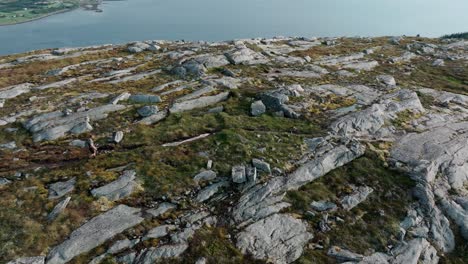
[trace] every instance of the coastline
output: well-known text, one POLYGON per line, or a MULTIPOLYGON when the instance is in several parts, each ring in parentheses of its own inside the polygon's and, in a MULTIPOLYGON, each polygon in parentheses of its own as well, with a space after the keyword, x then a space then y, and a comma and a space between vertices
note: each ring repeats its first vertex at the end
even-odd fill
POLYGON ((76 8, 62 10, 53 12, 34 18, 19 22, 15 22, 11 23, 0 24, 0 27, 16 25, 21 24, 27 23, 42 19, 55 15, 69 12, 73 11, 79 8, 80 7, 76 7, 76 8))

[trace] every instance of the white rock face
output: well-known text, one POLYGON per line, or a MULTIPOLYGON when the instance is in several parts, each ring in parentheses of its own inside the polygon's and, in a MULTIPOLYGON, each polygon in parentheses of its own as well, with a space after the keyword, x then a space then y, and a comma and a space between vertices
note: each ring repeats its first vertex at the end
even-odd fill
POLYGON ((224 92, 217 95, 211 96, 207 96, 182 102, 176 103, 169 109, 170 113, 177 113, 192 110, 194 109, 207 107, 218 103, 227 100, 229 97, 229 92, 224 92))
POLYGON ((296 219, 291 216, 282 214, 275 214, 252 224, 243 231, 237 235, 237 246, 244 254, 249 253, 255 258, 260 259, 268 259, 276 263, 290 263, 301 257, 304 245, 314 236, 307 232, 307 226, 303 221, 296 219))
POLYGON ((118 205, 118 206, 105 213, 95 217, 71 233, 70 237, 66 240, 52 249, 47 256, 47 264, 61 264, 66 263, 71 260, 76 256, 89 251, 105 242, 123 231, 140 223, 144 220, 141 216, 141 210, 123 205, 118 205))

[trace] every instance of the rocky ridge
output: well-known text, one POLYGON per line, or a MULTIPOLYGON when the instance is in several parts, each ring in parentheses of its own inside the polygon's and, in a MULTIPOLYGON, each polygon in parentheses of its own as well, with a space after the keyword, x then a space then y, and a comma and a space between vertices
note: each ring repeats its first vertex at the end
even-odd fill
POLYGON ((222 42, 146 41, 122 45, 71 49, 65 53, 50 50, 0 57, 0 189, 4 194, 1 232, 0 261, 11 263, 266 263, 463 263, 468 257, 465 252, 468 238, 468 94, 468 41, 415 38, 278 38, 248 39, 222 42), (88 151, 90 137, 94 140, 99 152, 94 159, 88 151))

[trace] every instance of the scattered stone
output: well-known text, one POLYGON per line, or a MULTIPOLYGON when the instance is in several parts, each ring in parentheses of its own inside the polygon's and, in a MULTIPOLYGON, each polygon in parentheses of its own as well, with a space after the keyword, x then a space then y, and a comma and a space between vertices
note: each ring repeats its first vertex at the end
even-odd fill
POLYGON ((136 172, 133 170, 128 170, 123 172, 122 176, 121 176, 116 180, 110 183, 98 188, 91 190, 91 194, 95 197, 99 198, 100 197, 106 197, 108 200, 113 201, 119 200, 132 194, 138 185, 135 181, 136 177, 136 172))
POLYGON ((141 117, 147 117, 151 116, 155 114, 159 111, 158 107, 154 105, 150 105, 152 106, 144 106, 138 109, 137 112, 141 117))
POLYGON ((241 165, 237 165, 232 167, 232 171, 231 175, 232 177, 232 181, 235 183, 243 183, 247 180, 246 175, 246 171, 245 166, 241 165))
POLYGON ((0 186, 4 186, 10 183, 11 183, 11 181, 5 178, 0 178, 0 186))
POLYGON ((341 200, 341 204, 344 209, 349 211, 355 207, 360 203, 364 201, 367 197, 367 196, 373 192, 373 189, 369 187, 365 186, 361 186, 361 187, 356 188, 354 192, 350 195, 346 196, 341 200))
POLYGON ((336 246, 333 246, 328 250, 327 255, 336 259, 340 262, 345 262, 349 261, 353 262, 357 262, 361 261, 364 257, 363 255, 357 254, 352 252, 348 250, 346 250, 336 246))
POLYGON ((313 209, 320 212, 327 211, 334 211, 336 208, 337 210, 337 205, 334 203, 327 201, 313 201, 310 205, 313 209))
POLYGON ((195 263, 196 264, 206 264, 207 262, 206 258, 202 257, 198 259, 195 263))
POLYGON ((126 92, 125 92, 121 94, 115 98, 110 102, 111 104, 116 105, 121 101, 124 101, 129 99, 131 95, 130 93, 126 92))
POLYGON ((153 238, 154 239, 163 237, 169 234, 169 232, 175 230, 176 228, 176 226, 172 225, 162 225, 157 227, 156 227, 148 231, 149 232, 145 235, 144 240, 153 238))
POLYGON ((76 182, 76 178, 75 177, 65 182, 59 182, 49 185, 49 194, 48 198, 51 199, 56 199, 60 198, 74 190, 74 186, 76 182))
POLYGON ((377 81, 381 84, 388 87, 392 87, 396 86, 396 82, 393 76, 387 75, 380 75, 376 77, 377 81))
POLYGON ((266 107, 261 100, 257 101, 256 101, 251 104, 251 112, 252 116, 259 116, 266 112, 266 107))
POLYGON ((252 165, 260 171, 266 172, 267 173, 271 173, 270 164, 259 159, 254 159, 256 158, 252 159, 252 165))
POLYGON ((125 205, 118 205, 118 206, 103 214, 96 216, 74 231, 71 234, 68 239, 55 247, 50 251, 47 257, 47 264, 63 264, 73 259, 74 257, 87 252, 102 244, 116 235, 140 223, 145 219, 141 217, 141 210, 136 208, 129 207, 125 205))
POLYGON ((171 108, 169 109, 170 113, 176 113, 193 110, 194 109, 207 107, 211 105, 213 105, 226 100, 229 98, 229 92, 225 92, 212 96, 207 96, 203 97, 173 104, 171 108))
POLYGON ((168 212, 177 208, 178 207, 174 204, 167 202, 163 202, 155 209, 151 209, 147 210, 147 213, 151 214, 154 217, 158 217, 168 212))
POLYGON ((443 59, 436 59, 432 64, 432 66, 441 66, 439 67, 445 66, 445 63, 443 59))
POLYGON ((123 131, 116 131, 118 132, 114 132, 112 136, 112 142, 117 143, 117 144, 121 142, 123 139, 124 135, 123 131))
POLYGON ((202 181, 211 181, 215 179, 217 175, 216 172, 215 172, 211 170, 207 170, 205 171, 198 173, 200 174, 195 175, 193 179, 197 182, 202 181))
POLYGON ((215 194, 218 193, 221 188, 229 186, 229 183, 226 181, 221 181, 223 182, 216 183, 208 186, 201 190, 198 194, 196 198, 196 201, 202 203, 200 202, 204 202, 209 199, 215 194))
POLYGON ((135 103, 148 104, 160 103, 161 102, 161 98, 159 96, 155 95, 138 94, 136 95, 131 95, 129 98, 129 100, 135 103))
POLYGON ((49 221, 53 221, 66 207, 70 201, 71 199, 71 197, 67 197, 61 201, 55 206, 51 212, 47 217, 48 222, 49 221))

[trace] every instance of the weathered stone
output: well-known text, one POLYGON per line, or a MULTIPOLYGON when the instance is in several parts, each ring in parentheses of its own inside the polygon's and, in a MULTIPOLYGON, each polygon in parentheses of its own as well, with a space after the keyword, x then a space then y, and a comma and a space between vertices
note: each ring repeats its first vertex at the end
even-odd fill
POLYGON ((15 260, 13 260, 7 263, 8 264, 44 264, 45 262, 45 257, 43 256, 38 256, 36 257, 25 257, 19 258, 15 260))
POLYGON ((229 186, 229 183, 225 181, 217 183, 208 186, 201 190, 198 194, 196 198, 196 201, 201 202, 203 202, 209 199, 215 194, 223 187, 229 186))
POLYGON ((127 239, 123 239, 123 240, 116 241, 107 251, 108 254, 115 254, 124 250, 130 248, 134 247, 136 244, 140 242, 140 240, 138 239, 131 240, 127 239))
POLYGON ((71 197, 67 197, 58 203, 49 214, 47 217, 47 220, 50 221, 54 220, 66 207, 70 201, 71 199, 71 197))
POLYGON ((194 176, 194 178, 193 179, 198 182, 199 181, 211 181, 215 179, 217 175, 216 172, 215 172, 211 170, 205 170, 207 171, 203 171, 194 176))
POLYGON ((332 211, 336 209, 337 207, 338 206, 334 203, 327 201, 313 201, 310 205, 313 209, 320 212, 327 211, 332 211))
POLYGON ((149 230, 148 232, 145 236, 144 239, 148 239, 152 238, 154 239, 163 237, 169 234, 169 232, 176 229, 176 226, 172 225, 162 225, 149 230))
POLYGON ((373 192, 373 189, 369 187, 365 186, 361 186, 361 187, 356 188, 354 192, 351 194, 346 196, 341 199, 341 204, 344 209, 349 211, 355 207, 360 203, 364 201, 367 197, 367 196, 373 192))
POLYGON ((271 173, 270 164, 266 162, 259 159, 254 159, 256 158, 252 159, 252 165, 260 171, 266 172, 267 173, 271 173))
POLYGON ((121 142, 123 139, 124 135, 123 131, 117 131, 113 133, 112 138, 112 142, 117 143, 117 144, 121 142))
POLYGON ((376 78, 379 83, 385 86, 391 87, 396 86, 396 82, 393 76, 389 75, 378 75, 376 78))
POLYGON ((258 101, 256 101, 251 104, 251 112, 252 116, 259 116, 266 112, 266 108, 262 101, 260 100, 258 101))
POLYGON ((62 197, 68 193, 74 190, 74 186, 76 182, 76 178, 73 178, 69 180, 64 182, 59 182, 49 185, 49 194, 48 198, 51 199, 57 199, 62 197))
POLYGON ((1 144, 0 145, 0 149, 4 149, 13 150, 17 148, 16 142, 14 141, 12 141, 7 143, 1 144))
POLYGON ((164 119, 168 116, 168 112, 166 109, 165 111, 161 111, 155 114, 144 118, 138 121, 137 123, 148 125, 151 125, 156 123, 164 119))
POLYGON ((136 172, 133 170, 128 170, 123 172, 122 176, 121 176, 116 180, 101 187, 92 190, 91 193, 94 197, 106 197, 108 200, 115 201, 131 195, 132 193, 138 185, 135 181, 136 172))
POLYGON ((340 248, 340 247, 333 246, 328 250, 327 255, 336 259, 340 262, 345 262, 349 261, 353 262, 357 262, 363 259, 365 257, 362 255, 358 254, 351 252, 351 251, 340 248))
POLYGON ((226 53, 225 55, 229 61, 233 64, 243 64, 248 65, 264 63, 268 62, 267 58, 261 54, 254 51, 244 46, 234 50, 226 53))
POLYGON ((110 103, 114 105, 119 104, 117 103, 123 100, 128 100, 130 98, 131 94, 127 92, 125 92, 121 94, 114 98, 110 103))
POLYGON ((157 106, 153 105, 149 106, 144 106, 138 109, 137 112, 141 117, 147 117, 156 114, 159 110, 157 106))
POLYGON ((189 244, 185 243, 181 243, 183 244, 168 245, 164 245, 157 248, 151 248, 144 251, 140 253, 140 255, 136 258, 134 263, 137 264, 152 264, 157 260, 177 257, 187 250, 189 244))
POLYGON ((214 104, 227 100, 229 97, 230 92, 225 92, 217 95, 211 96, 200 97, 200 98, 190 100, 173 104, 169 111, 171 112, 169 113, 176 113, 193 110, 194 109, 207 107, 214 104))
POLYGON ((177 205, 167 202, 163 202, 156 208, 147 210, 147 213, 151 214, 154 217, 158 217, 168 212, 177 208, 177 205))
POLYGON ((245 254, 250 254, 257 259, 267 259, 275 263, 291 263, 300 257, 303 251, 305 245, 313 235, 307 232, 307 226, 303 221, 296 219, 291 216, 283 214, 275 214, 250 225, 237 235, 237 241, 236 246, 245 254))
POLYGON ((123 231, 140 223, 145 219, 141 217, 141 210, 136 208, 129 207, 125 205, 118 205, 118 206, 105 213, 95 217, 71 233, 68 239, 55 247, 50 251, 47 257, 47 264, 61 264, 66 263, 74 258, 74 257, 87 252, 100 245, 123 231))
POLYGON ((11 181, 5 178, 0 178, 0 187, 3 186, 4 186, 11 183, 11 181))
POLYGON ((161 102, 161 98, 159 96, 155 95, 137 94, 135 95, 131 95, 129 98, 129 100, 135 103, 150 104, 157 103, 161 102))
POLYGON ((245 166, 241 165, 235 165, 237 166, 233 166, 231 172, 232 181, 235 183, 243 183, 247 180, 246 175, 246 171, 245 166))

